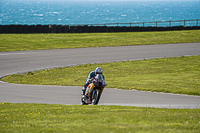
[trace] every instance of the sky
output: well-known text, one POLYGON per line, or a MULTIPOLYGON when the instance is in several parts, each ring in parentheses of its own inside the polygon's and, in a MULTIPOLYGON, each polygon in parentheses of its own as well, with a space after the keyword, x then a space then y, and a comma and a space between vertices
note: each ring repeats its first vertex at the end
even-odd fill
POLYGON ((62 0, 65 1, 200 1, 200 0, 62 0))
MULTIPOLYGON (((39 1, 200 1, 200 0, 36 0, 39 1)), ((28 0, 30 1, 32 0, 28 0)), ((35 0, 33 0, 33 1, 34 1, 35 0)))
MULTIPOLYGON (((108 1, 106 2, 113 1, 199 1, 200 3, 200 0, 21 0, 22 1, 108 1)), ((15 1, 19 1, 19 0, 15 0, 15 1)), ((5 1, 7 0, 2 0, 5 1)))
POLYGON ((200 1, 200 0, 63 0, 66 1, 200 1))

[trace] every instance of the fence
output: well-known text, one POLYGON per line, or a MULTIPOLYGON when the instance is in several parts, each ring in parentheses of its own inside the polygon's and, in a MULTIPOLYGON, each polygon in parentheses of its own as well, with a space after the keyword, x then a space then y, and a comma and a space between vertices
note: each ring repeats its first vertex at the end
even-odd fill
POLYGON ((197 20, 189 20, 169 21, 161 21, 151 22, 131 23, 118 23, 102 24, 74 25, 0 25, 0 34, 5 33, 9 34, 10 33, 16 33, 20 34, 21 33, 90 33, 109 32, 130 32, 149 31, 161 31, 180 30, 191 30, 200 29, 199 22, 198 22, 200 19, 195 19, 197 20), (161 23, 167 23, 170 25, 166 26, 162 26, 158 25, 161 23), (195 22, 195 24, 191 26, 191 25, 188 24, 188 22, 195 22), (139 26, 136 24, 139 24, 143 26, 139 26), (126 26, 124 26, 125 25, 123 24, 129 24, 126 26), (153 26, 151 25, 147 25, 149 24, 153 24, 153 26), (116 24, 116 26, 112 26, 115 24, 116 24), (179 24, 182 23, 182 25, 179 24), (122 25, 124 25, 123 26, 119 26, 122 25), (175 23, 177 24, 172 24, 175 23))
POLYGON ((96 24, 88 24, 86 25, 95 26, 102 26, 100 25, 105 26, 131 26, 129 27, 135 26, 139 26, 137 25, 144 27, 147 25, 148 26, 159 27, 159 24, 164 24, 160 26, 164 27, 163 26, 169 27, 176 26, 185 26, 183 27, 190 26, 199 26, 199 23, 200 19, 194 19, 192 20, 184 20, 168 21, 162 21, 148 22, 144 22, 128 23, 112 23, 96 24), (190 22, 195 22, 193 23, 190 22))

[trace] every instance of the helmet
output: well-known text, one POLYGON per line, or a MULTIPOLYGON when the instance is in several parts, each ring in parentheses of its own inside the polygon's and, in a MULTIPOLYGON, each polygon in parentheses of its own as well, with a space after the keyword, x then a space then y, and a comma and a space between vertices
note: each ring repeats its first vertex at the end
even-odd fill
POLYGON ((103 72, 102 68, 101 67, 97 67, 95 70, 95 74, 102 74, 103 72))

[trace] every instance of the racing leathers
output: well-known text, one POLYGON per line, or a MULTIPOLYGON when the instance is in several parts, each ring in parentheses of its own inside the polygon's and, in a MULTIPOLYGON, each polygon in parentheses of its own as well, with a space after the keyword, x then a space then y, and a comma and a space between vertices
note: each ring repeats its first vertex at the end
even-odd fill
MULTIPOLYGON (((93 71, 88 75, 88 79, 87 77, 86 82, 84 86, 82 92, 83 90, 83 95, 84 95, 87 87, 93 80, 97 74, 95 71, 93 71)), ((102 75, 105 80, 103 73, 102 75)))

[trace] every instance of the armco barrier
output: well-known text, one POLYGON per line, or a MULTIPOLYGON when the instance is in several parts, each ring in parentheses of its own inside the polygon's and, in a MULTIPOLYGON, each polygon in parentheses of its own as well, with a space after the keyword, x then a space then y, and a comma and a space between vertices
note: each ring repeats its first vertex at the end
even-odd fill
POLYGON ((11 28, 10 25, 3 25, 3 33, 10 33, 11 32, 11 28))
POLYGON ((69 33, 69 26, 67 25, 63 25, 62 28, 62 32, 65 33, 69 33))
POLYGON ((89 33, 95 33, 97 31, 98 33, 98 31, 95 26, 89 26, 89 33))
POLYGON ((41 25, 36 25, 35 28, 36 33, 43 33, 43 26, 41 25))
POLYGON ((26 33, 24 34, 29 33, 29 29, 28 25, 25 25, 21 28, 23 28, 23 33, 26 33))
POLYGON ((77 34, 78 33, 82 33, 83 31, 83 26, 77 26, 76 29, 77 34))
POLYGON ((109 27, 106 29, 110 32, 115 32, 115 27, 111 26, 113 27, 109 27))
POLYGON ((57 33, 56 25, 49 25, 49 30, 50 28, 49 32, 52 33, 57 33))
POLYGON ((62 33, 62 25, 56 25, 56 33, 62 33))
POLYGON ((16 33, 17 32, 16 25, 10 25, 10 33, 16 33))
POLYGON ((35 29, 35 25, 30 25, 28 26, 29 32, 30 33, 36 33, 35 29))
POLYGON ((43 25, 42 28, 43 33, 49 33, 50 32, 49 25, 43 25))
MULTIPOLYGON (((93 32, 97 32, 96 31, 100 33, 101 32, 103 32, 104 28, 104 26, 93 26, 95 27, 95 31, 93 32)), ((105 30, 104 32, 106 32, 105 30)), ((107 28, 106 27, 106 29, 107 29, 107 28)))
POLYGON ((76 31, 77 27, 75 26, 70 26, 69 29, 69 33, 76 33, 76 31))
POLYGON ((88 33, 89 31, 89 27, 87 26, 83 26, 83 33, 88 33))
POLYGON ((4 33, 3 30, 3 25, 0 25, 0 34, 4 33))
POLYGON ((151 31, 164 31, 183 30, 195 30, 200 29, 200 26, 188 26, 186 27, 182 26, 164 27, 155 27, 151 26, 147 27, 143 27, 135 26, 137 27, 121 26, 123 27, 117 26, 109 26, 111 27, 105 26, 90 26, 86 25, 82 26, 78 26, 60 25, 0 25, 0 33, 7 33, 5 34, 14 33, 20 34, 23 33, 92 33, 111 32, 132 32, 151 31))

